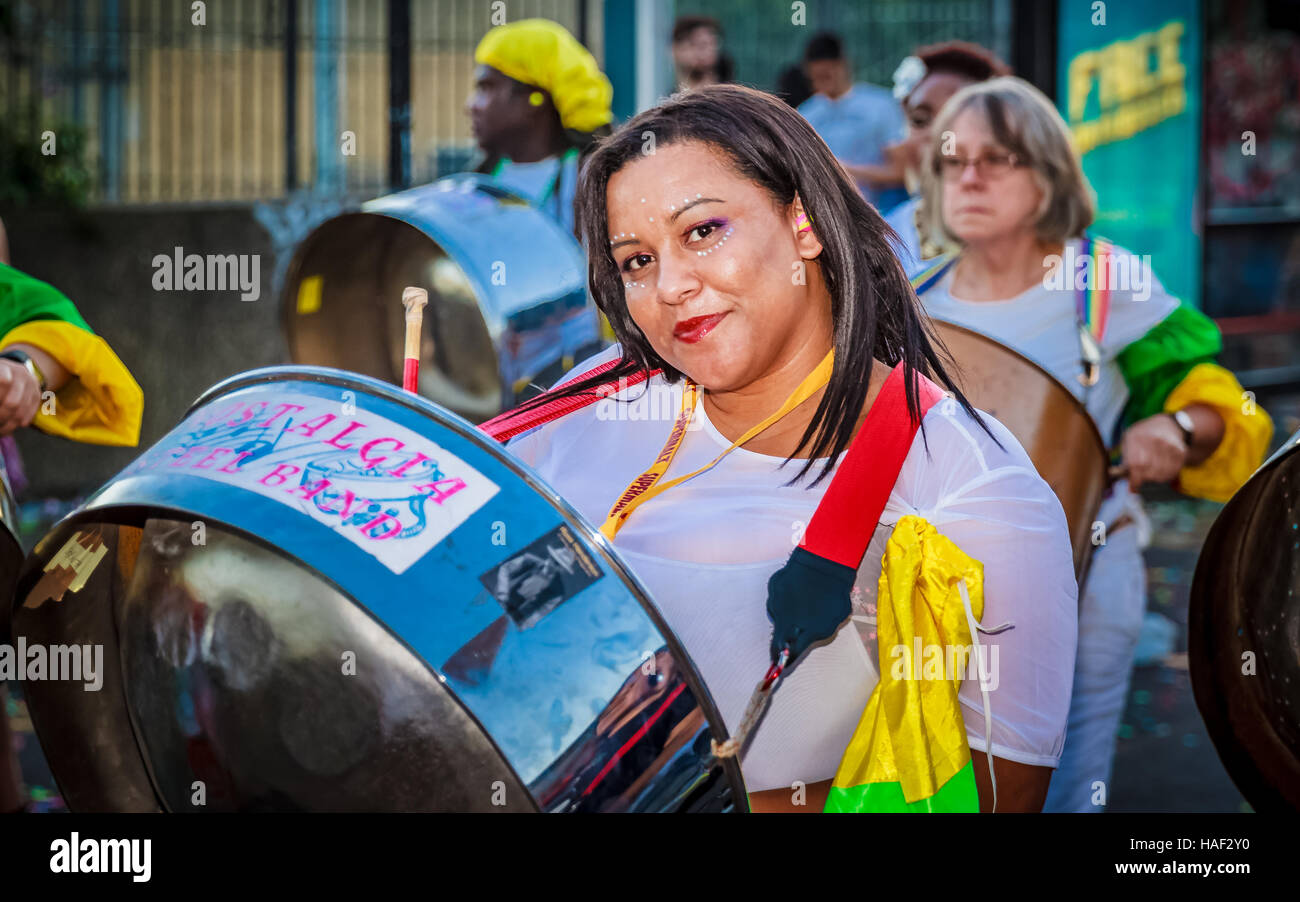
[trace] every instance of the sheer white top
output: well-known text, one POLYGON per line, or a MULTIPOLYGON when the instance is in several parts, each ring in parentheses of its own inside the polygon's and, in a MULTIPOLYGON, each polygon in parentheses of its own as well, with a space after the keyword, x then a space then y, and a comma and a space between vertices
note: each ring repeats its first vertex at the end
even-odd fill
MULTIPOLYGON (((980 640, 989 650, 992 738, 985 737, 979 679, 966 679, 960 692, 970 746, 1011 761, 1055 767, 1060 758, 1070 697, 1076 640, 1076 590, 1067 525, 1061 506, 1013 436, 993 418, 983 416, 1002 448, 950 397, 931 408, 902 468, 861 568, 853 594, 853 613, 831 642, 809 651, 779 687, 741 762, 749 793, 832 778, 878 677, 875 598, 882 553, 893 526, 906 514, 921 516, 985 566, 985 625, 1013 621, 1015 627, 980 640)), ((614 545, 646 588, 701 673, 730 731, 736 727, 749 696, 769 665, 771 626, 765 609, 767 579, 786 562, 830 480, 808 490, 809 477, 787 487, 803 461, 791 462, 739 448, 709 471, 644 503, 619 531, 614 545)), ((517 437, 507 446, 594 524, 602 523, 611 504, 659 453, 680 407, 681 389, 658 377, 517 437)), ((663 480, 700 468, 731 444, 709 422, 703 403, 663 480)), ((618 355, 614 347, 579 365, 564 381, 618 355)))

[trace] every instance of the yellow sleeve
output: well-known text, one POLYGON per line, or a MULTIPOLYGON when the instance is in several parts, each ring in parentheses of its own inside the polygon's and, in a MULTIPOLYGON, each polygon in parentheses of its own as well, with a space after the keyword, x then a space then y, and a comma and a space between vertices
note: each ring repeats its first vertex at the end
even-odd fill
POLYGON ((1182 468, 1176 487, 1184 494, 1225 503, 1249 478, 1264 460, 1273 432, 1273 422, 1265 411, 1246 398, 1243 388, 1231 372, 1214 363, 1202 363, 1194 367, 1164 401, 1164 412, 1172 412, 1197 403, 1213 407, 1225 421, 1225 431, 1222 441, 1211 456, 1199 464, 1182 468))
POLYGON ((43 402, 31 425, 46 433, 85 443, 118 446, 137 446, 139 439, 143 409, 143 392, 127 368, 102 338, 70 323, 54 320, 38 320, 22 324, 0 338, 0 347, 22 342, 40 348, 60 363, 73 376, 56 394, 52 406, 43 402))

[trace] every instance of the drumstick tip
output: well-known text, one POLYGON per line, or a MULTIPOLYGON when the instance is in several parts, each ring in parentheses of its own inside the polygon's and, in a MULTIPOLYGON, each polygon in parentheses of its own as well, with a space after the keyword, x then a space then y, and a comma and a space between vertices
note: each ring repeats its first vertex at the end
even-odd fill
POLYGON ((428 299, 428 293, 426 289, 414 286, 409 286, 404 289, 402 297, 402 302, 408 313, 421 310, 427 305, 428 299))

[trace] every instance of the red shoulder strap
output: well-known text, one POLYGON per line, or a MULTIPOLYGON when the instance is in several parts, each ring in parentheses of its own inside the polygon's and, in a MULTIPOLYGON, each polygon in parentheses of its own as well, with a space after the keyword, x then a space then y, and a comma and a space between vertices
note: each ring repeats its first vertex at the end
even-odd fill
MULTIPOLYGON (((517 409, 505 412, 477 427, 494 439, 502 443, 526 431, 588 406, 604 397, 600 389, 614 386, 619 390, 636 385, 661 372, 660 369, 636 372, 618 384, 611 382, 604 386, 598 386, 589 393, 552 400, 538 407, 520 413, 517 409)), ((620 361, 616 359, 600 365, 560 385, 553 387, 551 391, 570 385, 582 380, 600 375, 613 369, 620 361)))
MULTIPOLYGON (((860 565, 919 427, 919 422, 913 421, 907 408, 902 361, 889 375, 873 403, 865 421, 846 453, 805 532, 802 546, 814 554, 856 569, 860 565)), ((922 416, 947 393, 918 372, 922 416)))

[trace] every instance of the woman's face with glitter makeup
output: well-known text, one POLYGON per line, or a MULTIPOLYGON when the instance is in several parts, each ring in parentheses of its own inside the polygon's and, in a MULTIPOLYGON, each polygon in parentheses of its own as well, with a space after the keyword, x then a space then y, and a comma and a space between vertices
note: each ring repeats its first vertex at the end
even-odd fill
POLYGON ((606 200, 612 254, 622 280, 629 313, 658 355, 667 363, 711 391, 733 391, 749 385, 807 352, 811 343, 824 344, 831 333, 830 301, 815 260, 822 248, 813 231, 797 233, 799 202, 783 210, 761 186, 733 172, 723 155, 704 142, 686 141, 664 146, 625 165, 608 180, 606 200))

